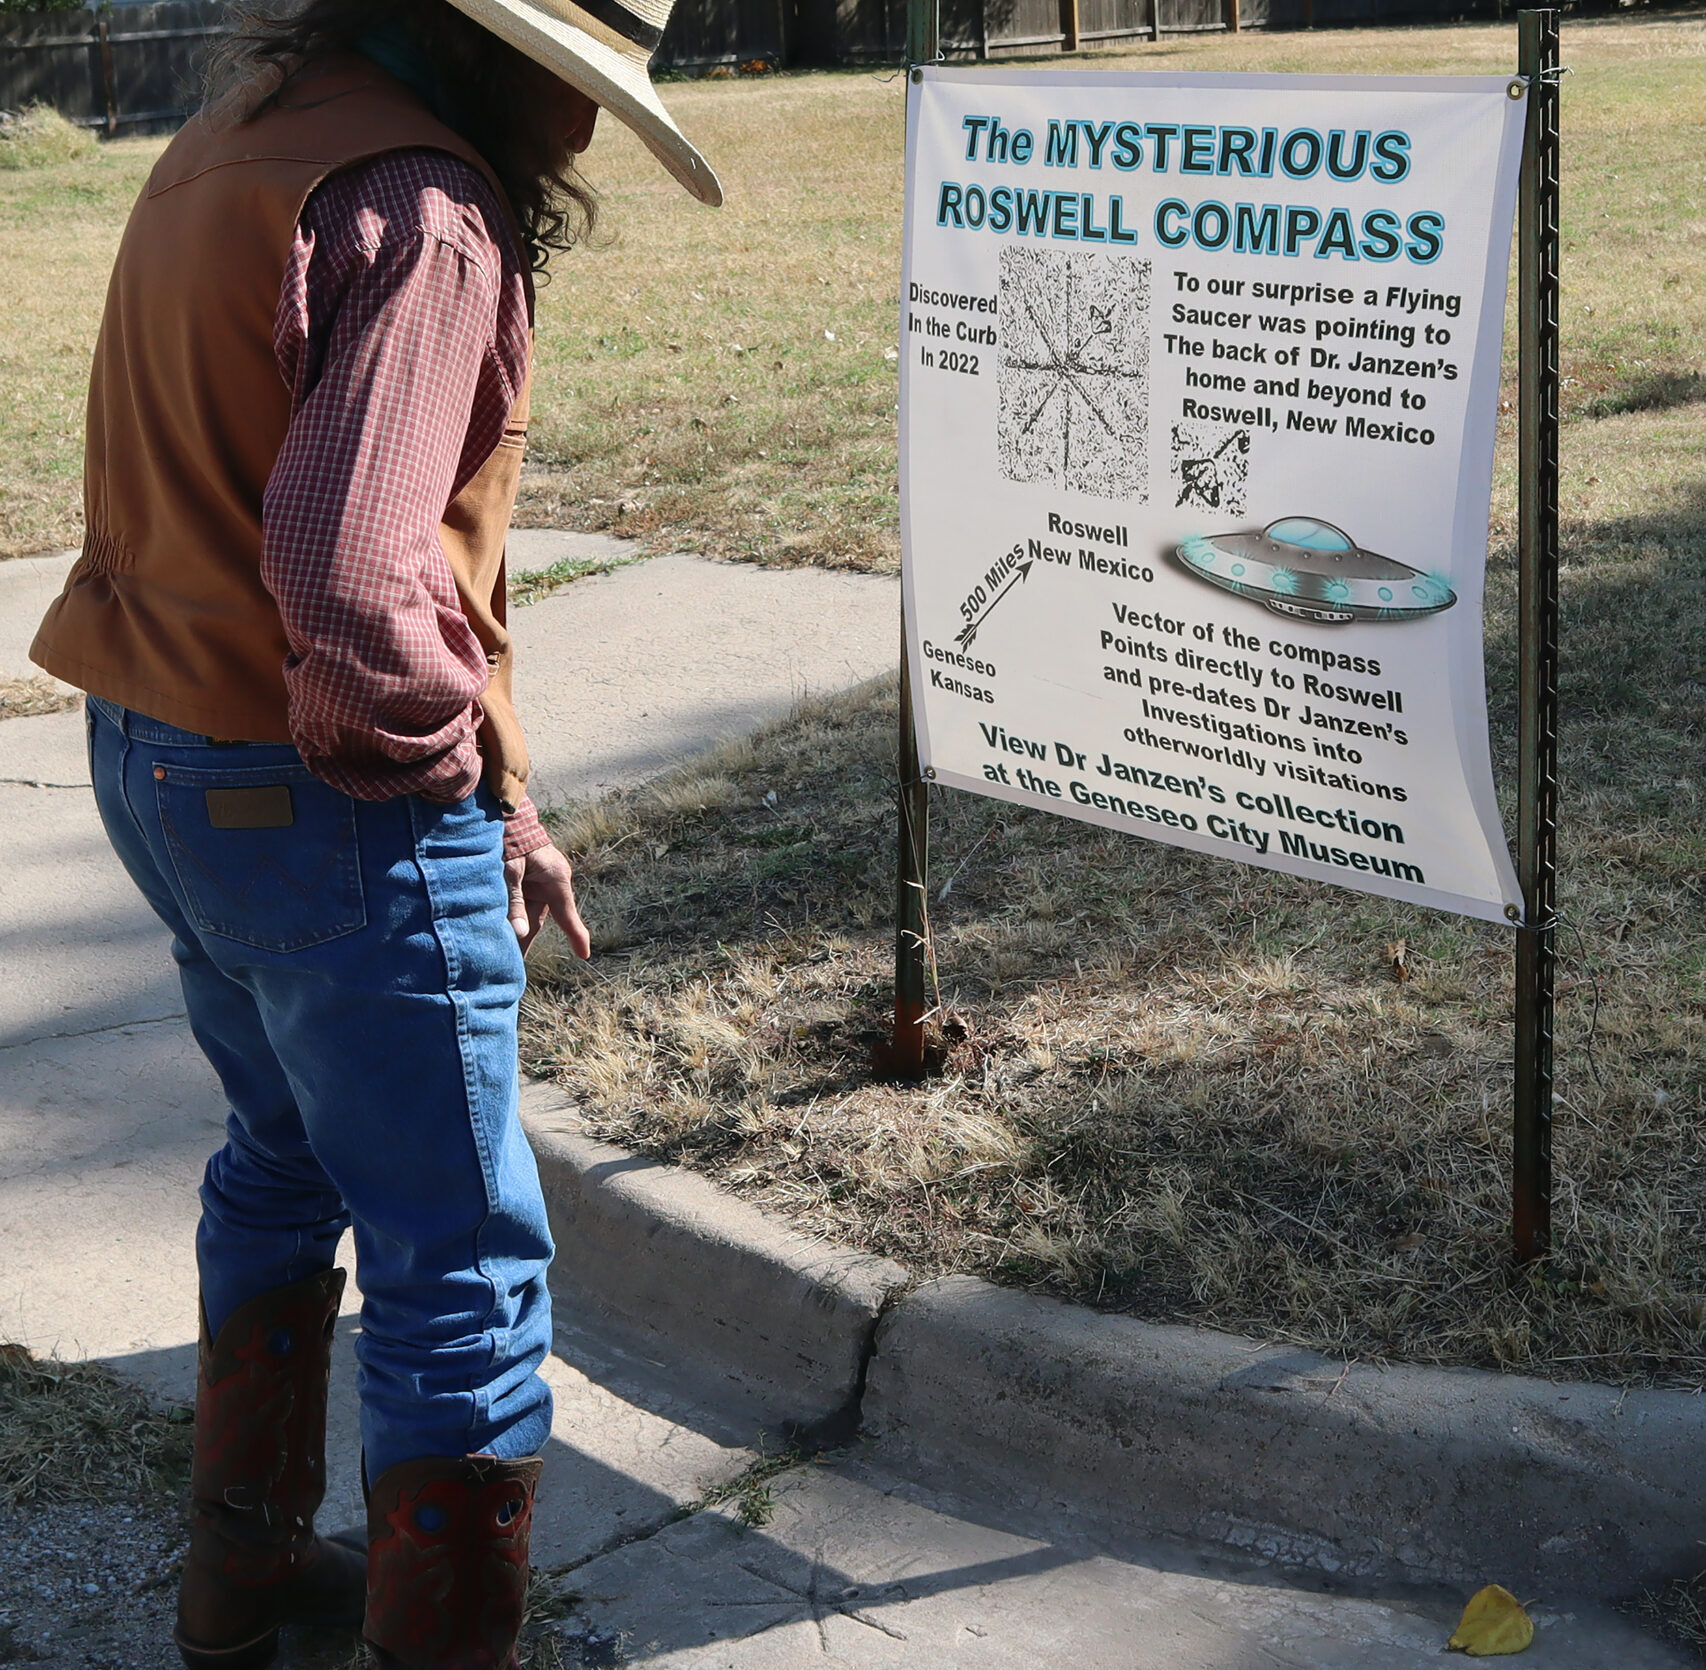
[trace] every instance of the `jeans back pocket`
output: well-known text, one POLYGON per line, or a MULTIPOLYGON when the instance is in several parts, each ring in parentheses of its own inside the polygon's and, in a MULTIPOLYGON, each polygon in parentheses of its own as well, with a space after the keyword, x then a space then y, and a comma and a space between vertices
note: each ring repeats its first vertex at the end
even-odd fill
POLYGON ((193 767, 161 762, 154 766, 158 809, 165 840, 188 914, 199 930, 267 951, 291 953, 356 932, 367 924, 360 869, 355 802, 317 779, 301 764, 242 767, 193 767))

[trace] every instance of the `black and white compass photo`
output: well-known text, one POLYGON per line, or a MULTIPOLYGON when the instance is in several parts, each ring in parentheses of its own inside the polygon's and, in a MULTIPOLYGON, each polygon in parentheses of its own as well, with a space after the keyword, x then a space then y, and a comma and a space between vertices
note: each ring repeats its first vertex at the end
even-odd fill
POLYGON ((1099 498, 1139 503, 1147 501, 1150 263, 1137 257, 1096 252, 1065 252, 1009 246, 1000 256, 999 300, 1003 344, 998 364, 999 407, 998 446, 1001 475, 1012 481, 1047 484, 1099 498))

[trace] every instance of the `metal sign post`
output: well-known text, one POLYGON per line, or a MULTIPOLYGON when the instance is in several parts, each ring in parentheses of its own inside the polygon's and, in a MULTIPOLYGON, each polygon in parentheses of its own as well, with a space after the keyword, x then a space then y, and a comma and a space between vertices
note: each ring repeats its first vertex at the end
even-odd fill
POLYGON ((928 927, 925 895, 928 849, 928 786, 920 773, 903 607, 900 683, 897 882, 896 886, 895 1003, 891 1069, 895 1078, 914 1082, 925 1077, 925 1015, 927 1004, 928 927))
POLYGON ((1553 1085, 1557 796, 1559 491, 1559 12, 1530 9, 1519 14, 1519 79, 1511 95, 1528 99, 1518 212, 1519 290, 1519 786, 1517 867, 1524 900, 1524 920, 1518 927, 1515 960, 1515 1049, 1512 1214, 1514 1254, 1523 1263, 1547 1254, 1551 1239, 1551 1113, 1553 1085))
MULTIPOLYGON (((928 853, 929 787, 920 772, 903 602, 902 613, 898 767, 898 827, 896 892, 895 1005, 891 1070, 897 1079, 916 1082, 925 1076, 925 1016, 927 1005, 928 926, 925 894, 928 853)), ((939 0, 909 0, 907 46, 909 92, 914 68, 939 58, 939 0)))

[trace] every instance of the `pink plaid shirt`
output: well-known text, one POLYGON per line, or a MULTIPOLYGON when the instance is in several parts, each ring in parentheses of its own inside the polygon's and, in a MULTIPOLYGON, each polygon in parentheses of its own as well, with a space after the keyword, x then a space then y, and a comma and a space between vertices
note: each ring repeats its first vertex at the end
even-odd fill
MULTIPOLYGON (((292 736, 314 774, 356 799, 379 800, 412 793, 449 804, 474 792, 482 772, 476 737, 489 670, 482 647, 465 620, 439 536, 442 513, 495 449, 529 365, 529 319, 520 258, 490 186, 475 170, 445 153, 405 150, 335 176, 312 195, 297 228, 274 323, 277 365, 293 393, 293 418, 264 496, 262 578, 279 606, 290 651, 284 670, 292 736)), ((524 800, 505 825, 505 856, 518 856, 549 843, 530 798, 524 800)))

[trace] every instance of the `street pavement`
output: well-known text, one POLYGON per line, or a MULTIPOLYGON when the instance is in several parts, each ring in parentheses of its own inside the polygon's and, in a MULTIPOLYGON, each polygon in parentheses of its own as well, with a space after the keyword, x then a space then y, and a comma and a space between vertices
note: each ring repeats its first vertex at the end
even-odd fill
MULTIPOLYGON (((1462 1594, 1350 1595, 1207 1551, 1125 1541, 1079 1526, 1013 1522, 998 1503, 931 1496, 867 1445, 793 1467, 703 1507, 778 1448, 774 1413, 563 1316, 549 1372, 558 1400, 535 1541, 536 1561, 574 1601, 561 1625, 559 1663, 685 1670, 795 1670, 802 1666, 963 1670, 1071 1666, 1073 1670, 1402 1670, 1436 1664, 1462 1594)), ((167 1399, 193 1396, 195 1183, 223 1122, 218 1089, 189 1037, 164 937, 111 856, 92 810, 80 712, 0 722, 0 1338, 70 1358, 99 1357, 167 1399)), ((786 710, 801 693, 842 688, 894 664, 898 627, 895 581, 805 569, 780 573, 672 555, 583 581, 517 613, 518 691, 542 804, 630 782, 786 710)), ((1688 1661, 1613 1615, 1540 1611, 1535 1670, 1680 1670, 1688 1661)), ((0 565, 0 678, 25 674, 29 632, 67 565, 52 558, 0 565)), ((353 1376, 346 1342, 334 1374, 327 1525, 359 1519, 353 1376)), ((561 555, 617 553, 617 542, 590 535, 518 534, 513 566, 542 568, 561 555)), ((124 1664, 170 1670, 178 1661, 160 1622, 139 1625, 124 1664)), ((75 1628, 36 1662, 64 1667, 119 1663, 77 1650, 75 1628)), ((359 1300, 352 1287, 339 1333, 348 1341, 359 1300)))

